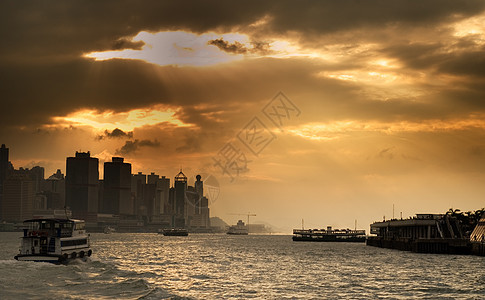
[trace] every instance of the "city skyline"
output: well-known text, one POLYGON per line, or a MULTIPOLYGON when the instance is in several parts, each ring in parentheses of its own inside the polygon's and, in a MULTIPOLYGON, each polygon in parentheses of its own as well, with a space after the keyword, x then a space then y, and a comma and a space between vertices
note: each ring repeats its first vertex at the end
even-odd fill
POLYGON ((1 152, 0 169, 0 221, 18 223, 27 219, 66 216, 71 216, 77 219, 84 220, 87 227, 95 231, 114 225, 118 230, 131 232, 156 231, 162 228, 185 228, 201 232, 211 232, 220 230, 219 226, 211 227, 209 201, 204 192, 204 182, 201 175, 197 175, 194 184, 189 186, 186 175, 181 171, 174 177, 174 184, 170 186, 170 179, 152 172, 148 175, 141 172, 132 174, 131 164, 124 161, 123 157, 112 157, 111 162, 102 163, 105 175, 102 180, 99 176, 99 160, 91 156, 90 152, 77 152, 72 156, 66 158, 66 176, 59 169, 52 175, 46 177, 44 167, 36 166, 31 169, 25 168, 16 169, 9 160, 9 148, 3 143, 0 148, 1 152))
POLYGON ((146 1, 138 2, 67 3, 5 2, 0 4, 1 32, 6 42, 0 45, 0 92, 0 142, 10 148, 10 159, 16 168, 43 166, 49 175, 60 169, 65 173, 65 159, 77 151, 90 152, 102 164, 114 157, 123 157, 132 164, 133 173, 157 173, 172 178, 182 168, 188 174, 206 173, 217 180, 221 193, 211 204, 211 213, 235 224, 237 213, 256 213, 260 219, 286 230, 300 226, 302 218, 311 227, 353 228, 356 219, 360 228, 368 230, 373 221, 419 213, 441 213, 453 208, 476 210, 485 206, 485 84, 485 4, 481 1, 429 1, 424 2, 334 1, 305 2, 298 5, 288 1, 247 1, 243 4, 216 1, 204 4, 189 1, 183 6, 172 3, 146 1), (239 164, 229 175, 226 161, 239 164), (247 135, 251 131, 265 134, 258 136, 247 135))

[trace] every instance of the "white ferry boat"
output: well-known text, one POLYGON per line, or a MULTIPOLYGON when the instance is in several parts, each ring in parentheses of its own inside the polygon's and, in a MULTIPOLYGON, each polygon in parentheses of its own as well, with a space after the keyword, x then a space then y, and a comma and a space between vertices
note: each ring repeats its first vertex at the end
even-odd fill
POLYGON ((24 229, 24 236, 21 238, 20 253, 14 257, 18 261, 28 261, 49 262, 58 264, 63 263, 67 263, 74 259, 80 259, 84 260, 92 254, 90 246, 90 236, 85 229, 85 224, 84 220, 65 219, 48 218, 44 219, 35 219, 23 221, 29 227, 24 229))
POLYGON ((237 224, 229 227, 229 229, 227 232, 227 234, 236 235, 248 235, 249 231, 248 228, 242 220, 239 220, 237 224))

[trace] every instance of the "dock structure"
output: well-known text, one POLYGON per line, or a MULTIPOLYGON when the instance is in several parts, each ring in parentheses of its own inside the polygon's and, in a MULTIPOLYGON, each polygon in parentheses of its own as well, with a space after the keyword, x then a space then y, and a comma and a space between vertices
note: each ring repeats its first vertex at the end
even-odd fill
POLYGON ((473 231, 470 236, 470 240, 472 248, 472 253, 476 255, 485 256, 485 214, 483 214, 477 225, 473 231))
POLYGON ((371 234, 376 234, 367 238, 367 245, 372 246, 424 253, 464 254, 471 254, 471 244, 470 240, 464 236, 459 222, 456 218, 448 215, 438 214, 418 214, 414 217, 409 219, 394 219, 371 224, 371 234))

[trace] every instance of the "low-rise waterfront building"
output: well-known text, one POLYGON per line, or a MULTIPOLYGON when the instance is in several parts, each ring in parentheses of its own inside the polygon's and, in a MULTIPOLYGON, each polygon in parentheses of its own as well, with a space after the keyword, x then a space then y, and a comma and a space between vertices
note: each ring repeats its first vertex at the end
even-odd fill
POLYGON ((409 251, 424 253, 439 253, 462 254, 469 254, 471 250, 470 241, 463 236, 461 226, 458 220, 452 216, 440 214, 418 214, 414 217, 409 219, 394 219, 371 224, 371 234, 376 235, 368 237, 366 245, 409 251))

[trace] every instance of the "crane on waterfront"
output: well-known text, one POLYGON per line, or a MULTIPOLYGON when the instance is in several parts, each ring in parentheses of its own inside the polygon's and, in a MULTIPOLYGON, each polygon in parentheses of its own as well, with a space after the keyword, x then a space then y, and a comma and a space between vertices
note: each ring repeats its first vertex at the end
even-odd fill
POLYGON ((249 234, 249 220, 250 216, 256 216, 256 214, 253 214, 249 212, 246 214, 241 214, 233 213, 229 215, 242 215, 247 216, 247 221, 246 225, 247 223, 248 232, 249 234))

